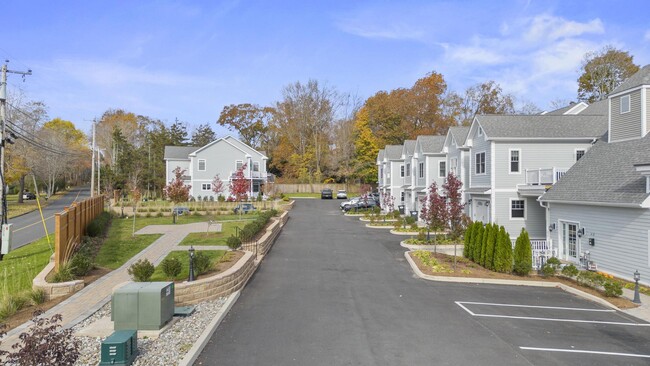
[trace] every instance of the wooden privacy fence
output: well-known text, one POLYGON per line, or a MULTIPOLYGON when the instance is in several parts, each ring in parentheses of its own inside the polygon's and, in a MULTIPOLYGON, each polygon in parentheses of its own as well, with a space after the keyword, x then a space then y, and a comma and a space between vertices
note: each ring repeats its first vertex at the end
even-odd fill
POLYGON ((67 262, 71 258, 83 235, 85 235, 88 224, 104 211, 104 195, 92 197, 80 202, 75 202, 70 206, 65 208, 63 212, 55 214, 55 252, 54 256, 55 262, 55 270, 58 270, 60 265, 67 262))

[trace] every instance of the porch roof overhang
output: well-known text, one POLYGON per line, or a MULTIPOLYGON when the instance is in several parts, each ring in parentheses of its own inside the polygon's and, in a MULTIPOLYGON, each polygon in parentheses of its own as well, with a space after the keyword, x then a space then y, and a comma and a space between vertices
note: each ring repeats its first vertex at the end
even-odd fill
POLYGON ((492 191, 490 187, 472 187, 474 188, 469 188, 465 190, 465 193, 470 194, 491 194, 492 191))
POLYGON ((527 197, 538 197, 545 193, 550 186, 540 185, 518 185, 517 187, 517 191, 520 196, 527 197))

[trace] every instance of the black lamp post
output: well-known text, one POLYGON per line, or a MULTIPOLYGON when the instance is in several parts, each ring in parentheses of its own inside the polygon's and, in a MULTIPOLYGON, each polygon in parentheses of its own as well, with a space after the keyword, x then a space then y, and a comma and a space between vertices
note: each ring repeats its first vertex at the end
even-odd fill
POLYGON ((193 267, 194 257, 195 250, 191 244, 189 251, 189 260, 190 258, 189 265, 189 277, 188 282, 191 282, 195 280, 194 275, 194 271, 193 267))
POLYGON ((639 292, 639 286, 640 274, 637 269, 636 271, 635 269, 634 275, 635 285, 635 289, 633 303, 640 304, 641 304, 639 292))

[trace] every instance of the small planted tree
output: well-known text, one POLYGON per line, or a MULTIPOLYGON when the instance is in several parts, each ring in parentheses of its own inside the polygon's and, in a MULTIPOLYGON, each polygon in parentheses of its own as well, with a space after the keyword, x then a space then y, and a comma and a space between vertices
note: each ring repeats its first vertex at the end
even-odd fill
POLYGON ((494 260, 494 266, 493 270, 499 272, 505 273, 509 273, 512 271, 513 253, 512 247, 511 240, 509 235, 502 225, 499 230, 499 234, 497 236, 497 244, 495 249, 494 260))
MULTIPOLYGON (((249 181, 245 178, 244 172, 247 168, 247 164, 243 164, 236 172, 234 177, 231 181, 229 185, 229 190, 235 201, 240 203, 248 199, 249 185, 249 181)), ((240 216, 241 216, 243 210, 239 210, 240 216)))
POLYGON ((430 185, 426 203, 427 208, 426 211, 426 216, 422 218, 429 230, 436 232, 442 231, 447 227, 448 217, 447 203, 444 198, 439 195, 436 182, 435 181, 430 185))
POLYGON ((211 184, 212 188, 212 192, 214 193, 217 198, 217 202, 221 202, 219 198, 225 190, 225 186, 223 182, 219 176, 219 174, 216 174, 213 179, 212 183, 211 184))
POLYGON ((445 183, 442 187, 445 189, 447 196, 447 218, 451 236, 454 238, 459 238, 464 229, 463 224, 464 220, 464 210, 465 204, 463 204, 461 194, 462 182, 451 172, 447 175, 447 179, 445 183))
MULTIPOLYGON (((167 185, 163 188, 163 192, 166 198, 170 200, 175 204, 188 201, 190 197, 189 193, 192 185, 186 185, 182 178, 186 171, 177 166, 173 171, 175 178, 167 185)), ((175 223, 176 221, 175 211, 172 209, 173 222, 175 223)))
POLYGON ((474 235, 472 247, 473 253, 472 259, 475 263, 480 264, 480 258, 482 246, 482 240, 485 230, 485 228, 482 222, 477 222, 478 226, 477 227, 477 233, 474 235))
POLYGON ((529 274, 532 269, 532 251, 529 236, 526 230, 522 228, 521 233, 517 239, 514 250, 514 263, 513 272, 518 275, 524 276, 529 274))
POLYGON ((386 213, 391 213, 394 211, 394 207, 395 199, 392 195, 382 195, 382 206, 386 213))

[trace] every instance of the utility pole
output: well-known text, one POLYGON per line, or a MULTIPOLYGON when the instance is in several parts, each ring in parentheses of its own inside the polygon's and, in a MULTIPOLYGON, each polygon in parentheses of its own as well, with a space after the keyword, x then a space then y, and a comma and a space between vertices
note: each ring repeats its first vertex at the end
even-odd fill
MULTIPOLYGON (((26 72, 21 71, 9 70, 7 64, 10 60, 5 60, 5 64, 2 65, 0 83, 0 157, 0 181, 1 185, 0 194, 0 200, 1 204, 0 213, 2 215, 1 222, 3 225, 2 230, 3 234, 5 230, 4 225, 8 223, 7 212, 7 203, 6 199, 7 187, 5 176, 5 145, 7 140, 6 129, 6 101, 7 93, 6 89, 7 83, 7 73, 19 74, 23 76, 23 80, 26 75, 31 75, 33 71, 29 70, 26 72)), ((4 243, 0 240, 0 261, 3 255, 8 252, 10 243, 4 243)))
POLYGON ((95 176, 95 147, 96 149, 95 140, 95 120, 93 120, 92 131, 92 147, 91 168, 91 190, 90 194, 92 198, 94 196, 95 176))

